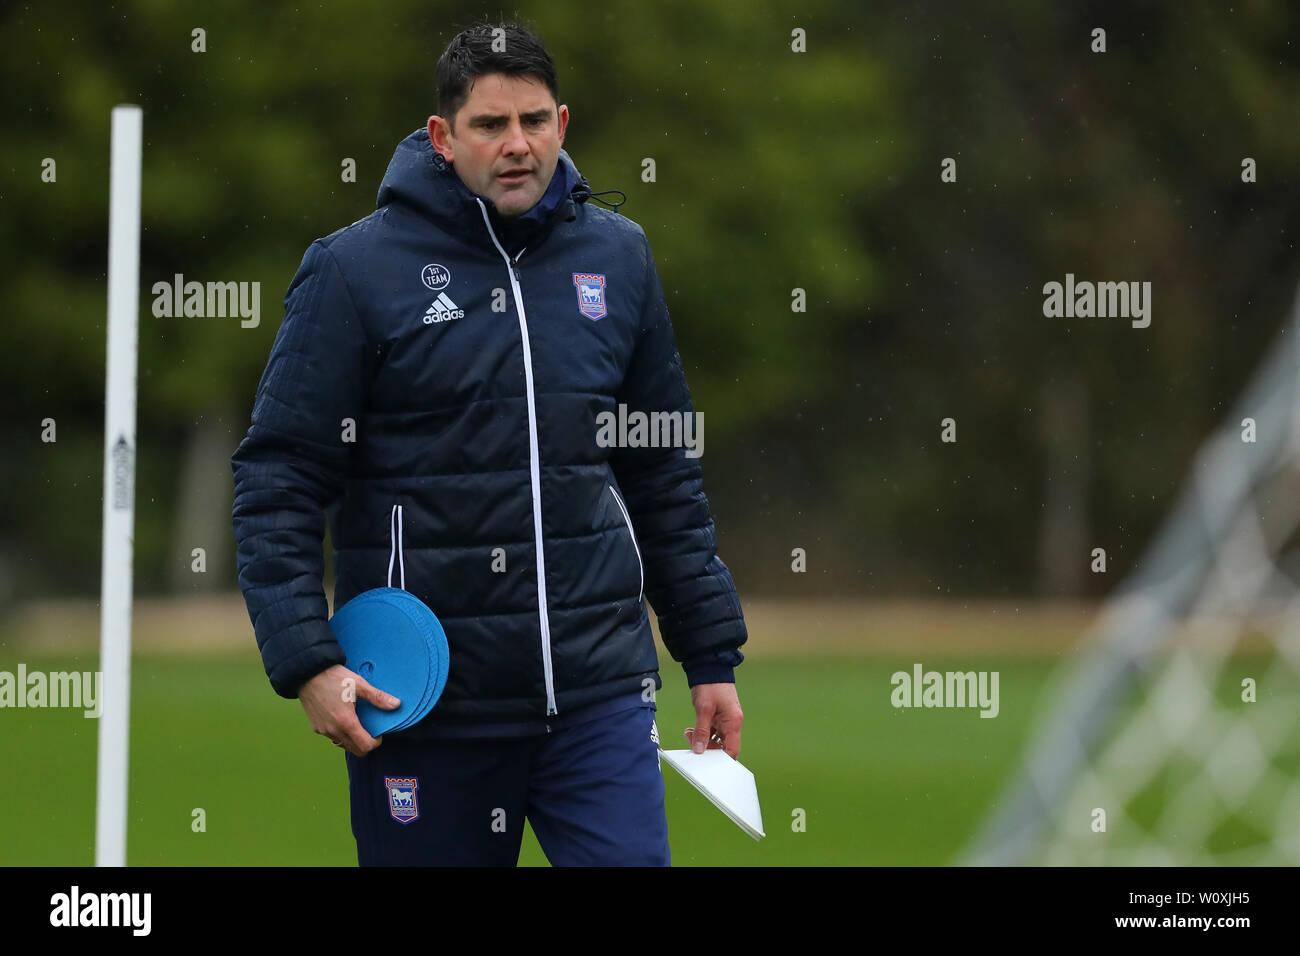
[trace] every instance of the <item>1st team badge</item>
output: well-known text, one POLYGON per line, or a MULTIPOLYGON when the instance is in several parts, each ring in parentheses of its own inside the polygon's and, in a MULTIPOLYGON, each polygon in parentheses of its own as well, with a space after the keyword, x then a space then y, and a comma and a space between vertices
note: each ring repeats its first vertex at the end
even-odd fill
POLYGON ((604 274, 572 273, 576 290, 579 311, 584 315, 594 321, 604 317, 607 313, 605 292, 606 278, 604 274))
POLYGON ((418 778, 384 777, 392 819, 403 824, 409 823, 417 819, 419 815, 417 792, 418 788, 418 778))

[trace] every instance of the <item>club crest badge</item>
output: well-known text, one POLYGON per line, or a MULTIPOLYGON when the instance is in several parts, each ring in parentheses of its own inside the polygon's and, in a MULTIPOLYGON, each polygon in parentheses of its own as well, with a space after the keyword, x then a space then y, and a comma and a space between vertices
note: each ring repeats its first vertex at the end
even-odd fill
POLYGON ((579 311, 593 321, 598 320, 607 314, 605 291, 606 279, 605 274, 572 273, 575 286, 579 311))
POLYGON ((391 817, 401 824, 409 823, 418 818, 419 812, 417 795, 418 787, 418 778, 384 777, 391 817))

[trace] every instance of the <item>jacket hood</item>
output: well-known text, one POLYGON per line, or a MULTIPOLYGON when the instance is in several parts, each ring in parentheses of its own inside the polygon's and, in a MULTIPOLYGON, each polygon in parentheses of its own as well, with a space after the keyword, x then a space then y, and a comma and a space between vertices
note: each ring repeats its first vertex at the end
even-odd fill
MULTIPOLYGON (((393 205, 404 206, 452 231, 463 231, 483 221, 476 199, 482 200, 498 235, 509 250, 520 245, 548 226, 557 216, 574 219, 576 204, 587 201, 591 195, 590 185, 563 148, 559 152, 557 165, 547 190, 532 208, 514 219, 502 219, 491 199, 470 191, 450 164, 433 146, 424 127, 413 132, 399 144, 381 182, 377 198, 377 208, 393 205)), ((490 240, 484 235, 483 241, 490 246, 490 240)))

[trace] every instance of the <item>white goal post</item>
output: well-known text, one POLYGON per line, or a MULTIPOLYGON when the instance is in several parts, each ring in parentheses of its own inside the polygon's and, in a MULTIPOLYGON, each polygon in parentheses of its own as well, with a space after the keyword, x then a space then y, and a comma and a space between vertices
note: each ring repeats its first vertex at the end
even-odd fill
POLYGON ((135 473, 138 334, 139 253, 141 206, 142 112, 139 106, 121 105, 112 109, 108 273, 106 384, 101 591, 101 631, 102 709, 99 721, 96 810, 95 866, 126 866, 126 845, 135 473))

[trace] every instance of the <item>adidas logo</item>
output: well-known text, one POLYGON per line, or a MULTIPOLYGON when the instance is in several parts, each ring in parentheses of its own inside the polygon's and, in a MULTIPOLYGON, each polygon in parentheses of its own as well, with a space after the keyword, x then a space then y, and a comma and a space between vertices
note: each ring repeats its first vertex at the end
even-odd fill
POLYGON ((460 309, 445 293, 440 293, 423 316, 423 324, 431 324, 460 318, 464 316, 464 310, 460 309))

